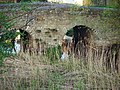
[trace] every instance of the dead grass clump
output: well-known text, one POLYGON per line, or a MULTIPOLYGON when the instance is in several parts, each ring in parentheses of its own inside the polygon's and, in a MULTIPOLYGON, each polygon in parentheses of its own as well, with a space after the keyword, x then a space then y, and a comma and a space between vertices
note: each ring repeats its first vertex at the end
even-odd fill
MULTIPOLYGON (((11 59, 6 60, 5 68, 6 66, 7 68, 6 70, 4 67, 5 72, 2 72, 0 75, 0 90, 46 90, 90 90, 88 89, 95 90, 119 90, 120 88, 120 74, 115 71, 111 71, 114 69, 108 70, 107 68, 105 62, 108 57, 104 48, 99 52, 96 50, 94 53, 92 50, 88 52, 87 53, 87 57, 85 58, 73 58, 75 57, 71 55, 68 60, 61 61, 59 58, 59 54, 57 51, 58 49, 51 47, 53 48, 48 48, 44 55, 33 55, 35 54, 29 55, 29 53, 20 53, 20 55, 11 59), (58 56, 57 58, 53 55, 57 55, 58 56), (9 63, 6 62, 9 61, 9 63)), ((114 56, 114 53, 112 57, 109 57, 111 61, 112 59, 113 61, 114 56)), ((111 50, 108 51, 111 52, 111 50)))

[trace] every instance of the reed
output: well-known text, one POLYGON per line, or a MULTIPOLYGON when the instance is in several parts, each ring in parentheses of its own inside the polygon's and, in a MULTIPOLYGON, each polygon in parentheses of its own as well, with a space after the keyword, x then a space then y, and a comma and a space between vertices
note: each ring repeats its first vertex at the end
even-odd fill
MULTIPOLYGON (((91 90, 119 90, 120 88, 120 73, 119 73, 115 70, 113 62, 110 62, 110 66, 108 70, 108 67, 106 65, 107 61, 106 63, 108 57, 105 52, 106 49, 104 48, 103 47, 101 51, 96 50, 94 53, 92 49, 90 49, 87 53, 87 57, 85 58, 86 57, 80 58, 82 57, 76 58, 75 59, 74 55, 71 55, 68 59, 68 60, 61 61, 59 57, 60 55, 61 54, 56 51, 61 49, 54 49, 57 47, 51 48, 49 48, 48 51, 43 54, 36 55, 36 54, 29 55, 29 53, 20 53, 18 56, 14 57, 10 57, 6 59, 4 67, 0 68, 0 90, 91 90), (57 58, 53 58, 53 57, 55 54, 57 58), (55 60, 54 64, 53 61, 53 60, 55 60), (51 49, 52 51, 49 50, 51 49)), ((110 53, 110 60, 114 60, 114 54, 110 53)), ((83 54, 84 51, 81 51, 81 54, 83 54)), ((110 49, 109 52, 111 51, 110 49)), ((120 56, 119 59, 120 61, 120 56)))

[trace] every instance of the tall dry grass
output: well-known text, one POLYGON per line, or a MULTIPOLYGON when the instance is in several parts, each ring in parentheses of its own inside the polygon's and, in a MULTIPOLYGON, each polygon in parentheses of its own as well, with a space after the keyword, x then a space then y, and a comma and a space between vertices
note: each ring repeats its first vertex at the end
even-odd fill
MULTIPOLYGON (((120 88, 120 73, 119 73, 115 70, 113 62, 109 63, 110 67, 106 66, 108 56, 107 56, 106 52, 110 52, 110 50, 106 51, 104 50, 107 50, 103 47, 100 51, 96 49, 97 50, 94 50, 90 49, 82 59, 82 57, 84 53, 84 50, 79 52, 79 53, 81 57, 75 58, 73 54, 67 60, 61 61, 59 56, 61 55, 58 52, 59 49, 55 49, 53 50, 52 48, 48 50, 50 52, 45 52, 43 56, 42 54, 37 55, 34 53, 30 57, 29 53, 20 53, 18 56, 14 57, 10 57, 6 60, 5 65, 4 67, 1 67, 0 72, 0 90, 119 90, 120 88), (52 58, 49 57, 51 56, 52 58)), ((114 60, 114 54, 109 57, 111 59, 109 60, 114 60)), ((120 57, 119 55, 119 59, 120 61, 120 57)))

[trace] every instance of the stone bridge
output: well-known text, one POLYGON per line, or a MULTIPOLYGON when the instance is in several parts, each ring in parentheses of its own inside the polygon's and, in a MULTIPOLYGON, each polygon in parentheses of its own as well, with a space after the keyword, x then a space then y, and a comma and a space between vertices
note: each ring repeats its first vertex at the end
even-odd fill
MULTIPOLYGON (((108 31, 106 35, 105 31, 112 30, 112 29, 107 21, 102 18, 102 12, 106 10, 105 8, 98 8, 81 6, 81 7, 69 4, 64 4, 42 3, 34 3, 30 4, 24 4, 23 6, 20 4, 1 5, 0 6, 1 9, 0 10, 6 12, 9 17, 11 17, 11 20, 16 21, 15 26, 12 28, 20 29, 20 28, 25 30, 25 31, 29 32, 32 37, 33 37, 33 41, 35 41, 37 39, 48 43, 54 45, 54 44, 58 44, 63 37, 66 31, 77 25, 84 25, 93 29, 94 29, 95 36, 96 40, 104 40, 112 35, 110 34, 112 33, 108 33, 108 31), (20 9, 21 7, 22 9, 22 10, 20 9), (9 9, 6 9, 7 8, 9 9)), ((111 39, 116 39, 116 37, 115 37, 111 39)))

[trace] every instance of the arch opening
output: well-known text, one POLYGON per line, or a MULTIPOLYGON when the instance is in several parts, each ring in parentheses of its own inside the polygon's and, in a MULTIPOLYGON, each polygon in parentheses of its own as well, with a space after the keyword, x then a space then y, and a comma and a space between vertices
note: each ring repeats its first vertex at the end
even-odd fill
POLYGON ((81 56, 85 56, 85 52, 87 52, 87 49, 90 45, 92 41, 93 31, 94 30, 84 25, 77 25, 67 31, 64 37, 63 36, 62 45, 62 53, 63 53, 61 57, 61 59, 63 59, 67 58, 69 54, 73 54, 73 53, 78 56, 80 56, 80 51, 84 51, 81 56))
POLYGON ((20 35, 20 51, 25 52, 26 52, 31 48, 33 48, 33 39, 31 35, 29 35, 31 34, 26 31, 21 29, 19 29, 20 35))
MULTIPOLYGON (((104 46, 104 44, 100 44, 96 42, 95 41, 93 30, 93 29, 90 28, 83 25, 76 25, 76 26, 69 30, 67 32, 63 38, 62 43, 62 47, 61 45, 62 50, 62 54, 61 59, 63 60, 68 59, 69 56, 74 55, 74 57, 84 61, 89 64, 89 60, 94 65, 95 61, 98 66, 100 63, 98 62, 101 62, 101 67, 102 66, 104 66, 106 71, 115 72, 120 72, 120 56, 119 58, 120 54, 120 44, 118 43, 111 43, 107 44, 107 42, 104 46)), ((105 41, 101 42, 102 43, 105 41)))
POLYGON ((16 29, 12 29, 7 32, 0 33, 0 41, 2 46, 3 44, 3 47, 7 48, 5 50, 8 52, 12 52, 14 54, 21 52, 25 52, 30 48, 33 46, 32 36, 26 31, 21 29, 17 30, 16 29))

